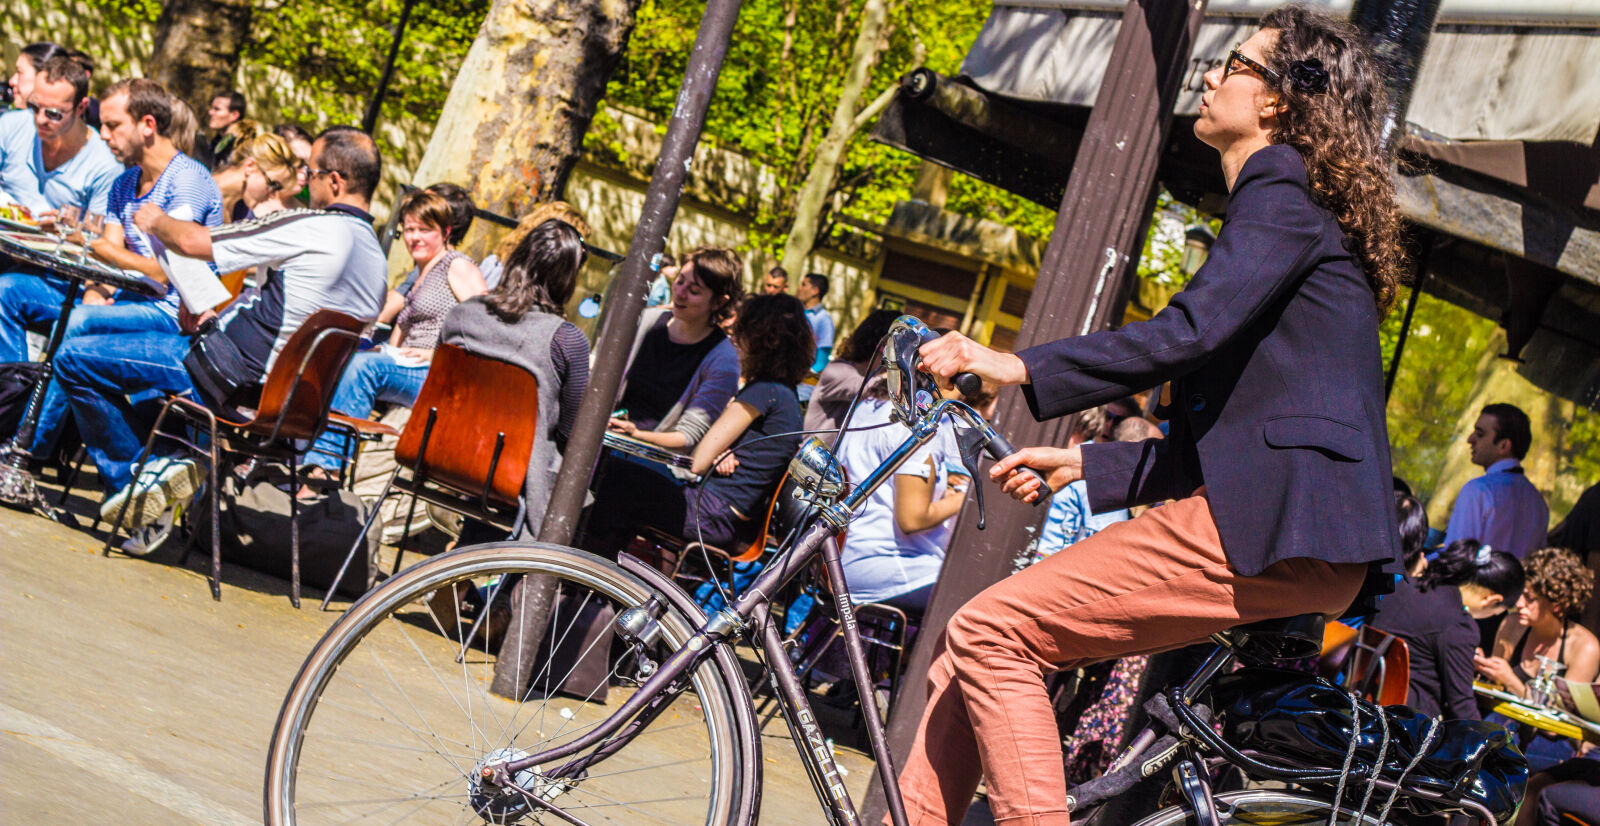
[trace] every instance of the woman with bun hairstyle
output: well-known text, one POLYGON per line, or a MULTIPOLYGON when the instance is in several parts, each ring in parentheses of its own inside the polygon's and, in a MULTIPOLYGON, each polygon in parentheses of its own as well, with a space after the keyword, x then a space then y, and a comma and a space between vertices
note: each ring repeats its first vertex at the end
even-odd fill
MULTIPOLYGON (((1407 557, 1416 572, 1397 584, 1394 593, 1383 598, 1369 625, 1402 638, 1410 649, 1410 678, 1407 704, 1421 713, 1453 719, 1480 719, 1473 688, 1474 658, 1479 638, 1476 621, 1501 614, 1518 601, 1524 586, 1522 564, 1511 554, 1495 550, 1474 540, 1460 540, 1447 547, 1431 563, 1422 556, 1418 541, 1414 558, 1407 542, 1407 557)), ((1408 516, 1423 513, 1420 503, 1411 497, 1396 493, 1404 543, 1408 516)), ((1421 537, 1427 536, 1426 515, 1421 516, 1421 537)))

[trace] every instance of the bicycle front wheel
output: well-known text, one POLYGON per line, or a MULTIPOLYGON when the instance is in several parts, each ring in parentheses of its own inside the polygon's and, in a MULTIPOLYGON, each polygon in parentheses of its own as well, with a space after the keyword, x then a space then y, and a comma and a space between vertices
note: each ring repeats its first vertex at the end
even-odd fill
POLYGON ((285 700, 271 744, 266 781, 266 819, 269 824, 375 823, 549 823, 563 820, 527 800, 532 794, 586 823, 727 823, 736 809, 741 780, 733 689, 713 658, 691 673, 691 686, 627 744, 604 740, 591 751, 607 755, 573 777, 548 778, 555 765, 527 768, 513 779, 525 792, 482 783, 482 768, 567 743, 603 722, 636 682, 695 632, 681 613, 669 609, 660 617, 661 637, 647 648, 612 645, 608 617, 649 600, 652 587, 610 562, 574 549, 546 545, 504 543, 460 549, 413 566, 356 602, 313 649, 285 700), (536 657, 524 668, 528 687, 512 700, 490 691, 498 665, 494 637, 507 616, 517 582, 546 576, 555 582, 555 597, 536 657), (604 678, 586 677, 588 696, 571 696, 577 662, 597 662, 610 666, 604 678), (608 704, 592 701, 607 683, 612 684, 608 704))
MULTIPOLYGON (((1218 809, 1219 823, 1223 826, 1261 826, 1265 824, 1317 826, 1328 825, 1331 803, 1300 793, 1269 790, 1253 790, 1217 794, 1214 798, 1218 809)), ((1135 826, 1180 826, 1189 822, 1187 811, 1179 805, 1163 809, 1139 822, 1135 826)), ((1335 824, 1342 826, 1356 826, 1355 812, 1342 806, 1335 824)), ((1363 816, 1359 822, 1360 826, 1379 826, 1374 812, 1363 816)))

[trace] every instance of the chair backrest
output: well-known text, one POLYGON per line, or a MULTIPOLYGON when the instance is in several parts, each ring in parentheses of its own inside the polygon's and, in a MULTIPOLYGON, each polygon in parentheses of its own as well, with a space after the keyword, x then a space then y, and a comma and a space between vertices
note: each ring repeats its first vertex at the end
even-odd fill
POLYGON ((772 498, 768 503, 759 534, 744 549, 730 558, 735 562, 747 562, 756 560, 764 553, 768 536, 780 536, 792 529, 796 508, 786 506, 785 502, 795 506, 803 513, 803 505, 792 496, 797 484, 791 481, 789 473, 786 471, 779 483, 772 498))
POLYGON ((533 374, 517 365, 469 353, 459 347, 440 342, 434 353, 431 367, 395 450, 396 462, 430 481, 473 496, 485 495, 500 504, 515 505, 521 493, 539 421, 539 385, 533 374))
POLYGON ((1370 626, 1362 626, 1358 631, 1344 666, 1345 688, 1381 705, 1398 705, 1407 702, 1409 690, 1409 648, 1404 640, 1395 635, 1370 626))
POLYGON ((353 317, 333 310, 323 309, 315 312, 294 332, 278 354, 264 384, 256 415, 246 429, 274 440, 285 439, 314 440, 325 425, 334 392, 345 367, 358 346, 363 322, 353 317))

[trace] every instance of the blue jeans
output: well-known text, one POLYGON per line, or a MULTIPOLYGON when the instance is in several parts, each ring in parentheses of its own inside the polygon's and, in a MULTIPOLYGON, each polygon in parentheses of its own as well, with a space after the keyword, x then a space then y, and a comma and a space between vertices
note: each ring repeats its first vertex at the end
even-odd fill
POLYGON ((147 332, 110 335, 82 335, 64 342, 55 359, 56 379, 78 422, 88 453, 111 491, 120 490, 132 482, 132 466, 143 446, 144 438, 129 396, 151 391, 171 394, 194 393, 193 383, 182 363, 191 343, 188 337, 173 333, 147 332))
MULTIPOLYGON (((340 379, 331 403, 332 410, 354 418, 365 418, 370 415, 376 402, 382 401, 410 407, 415 402, 428 373, 428 366, 410 367, 399 365, 383 351, 372 350, 355 353, 340 379)), ((344 438, 324 430, 303 458, 304 462, 335 471, 342 463, 344 438)))
MULTIPOLYGON (((26 331, 28 327, 56 322, 60 315, 60 306, 66 295, 66 281, 24 273, 0 274, 0 361, 23 361, 27 359, 26 331)), ((63 344, 75 336, 148 332, 179 333, 176 321, 159 301, 123 293, 113 305, 78 305, 70 315, 63 336, 63 344)), ((52 381, 46 393, 30 453, 41 458, 53 449, 63 426, 68 407, 58 382, 52 381)))

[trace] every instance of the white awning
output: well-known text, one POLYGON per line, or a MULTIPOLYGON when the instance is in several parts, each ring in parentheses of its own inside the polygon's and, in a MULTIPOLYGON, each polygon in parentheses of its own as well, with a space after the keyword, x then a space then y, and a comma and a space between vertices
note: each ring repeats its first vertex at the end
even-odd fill
MULTIPOLYGON (((1568 141, 1593 145, 1600 130, 1600 21, 1600 0, 1526 0, 1514 4, 1481 0, 1444 0, 1418 78, 1407 120, 1435 134, 1459 140, 1568 141)), ((997 3, 962 65, 962 73, 988 92, 1021 99, 1092 106, 1116 37, 1123 3, 1118 0, 1009 0, 997 3)), ((1203 73, 1224 60, 1229 50, 1253 34, 1258 16, 1280 4, 1275 0, 1212 0, 1198 37, 1174 112, 1180 115, 1197 115, 1203 73)), ((1347 14, 1352 0, 1324 0, 1316 5, 1347 14)))

